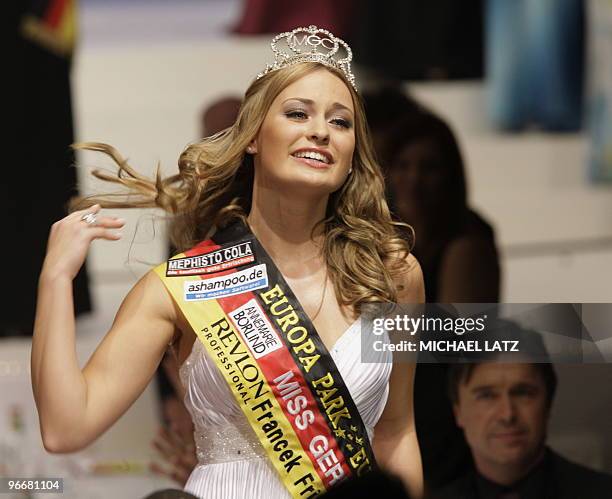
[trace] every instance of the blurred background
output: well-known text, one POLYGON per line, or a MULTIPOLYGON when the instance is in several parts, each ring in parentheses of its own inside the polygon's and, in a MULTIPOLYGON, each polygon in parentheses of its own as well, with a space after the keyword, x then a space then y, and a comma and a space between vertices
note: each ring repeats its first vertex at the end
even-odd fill
MULTIPOLYGON (((410 1, 406 2, 330 1, 293 2, 224 0, 83 0, 79 2, 34 2, 16 18, 17 34, 37 46, 70 75, 74 138, 60 143, 60 156, 72 139, 112 143, 141 173, 152 174, 159 163, 165 174, 174 174, 178 157, 187 144, 203 136, 203 112, 220 98, 241 97, 251 80, 271 61, 270 35, 299 25, 317 24, 348 40, 356 56, 354 71, 361 91, 375 94, 383 88, 403 92, 451 128, 462 156, 468 205, 492 229, 498 264, 498 301, 526 303, 567 302, 612 302, 612 4, 609 0, 563 1, 410 1), (24 28, 26 18, 49 23, 48 6, 74 9, 75 49, 53 45, 34 28, 24 28)), ((154 453, 150 444, 162 419, 157 386, 153 383, 127 414, 89 449, 73 456, 50 456, 42 450, 29 379, 29 339, 26 319, 23 326, 5 326, 0 351, 0 463, 2 474, 75 476, 71 485, 80 498, 95 497, 140 497, 174 482, 146 471, 154 453)), ((167 257, 168 245, 159 214, 134 210, 120 214, 128 220, 122 242, 96 242, 91 250, 85 283, 92 305, 84 304, 78 320, 78 351, 83 364, 108 329, 124 295, 144 272, 167 257)), ((578 461, 612 473, 612 368, 602 365, 558 366, 559 390, 550 427, 550 444, 578 461)), ((105 166, 102 156, 78 155, 76 173, 81 194, 109 191, 88 174, 89 168, 105 166)), ((59 115, 36 104, 18 133, 29 135, 34 122, 57 130, 59 115)), ((41 85, 20 91, 23 102, 44 100, 52 77, 42 70, 34 77, 41 85)), ((15 202, 4 209, 36 216, 38 195, 25 207, 15 202)), ((41 193, 52 185, 30 162, 19 170, 39 178, 41 193)), ((28 64, 36 64, 19 52, 22 61, 15 72, 21 75, 28 64)), ((34 245, 44 242, 50 223, 42 227, 34 245)), ((35 278, 30 278, 30 289, 23 291, 24 300, 35 292, 35 278)), ((15 177, 8 186, 13 192, 24 181, 15 177)), ((380 150, 379 157, 393 163, 394 155, 380 150)), ((41 260, 32 259, 33 275, 37 275, 41 260)), ((21 148, 36 147, 17 135, 21 148)), ((70 172, 71 158, 59 164, 70 172)), ((23 231, 31 221, 17 221, 23 231)))

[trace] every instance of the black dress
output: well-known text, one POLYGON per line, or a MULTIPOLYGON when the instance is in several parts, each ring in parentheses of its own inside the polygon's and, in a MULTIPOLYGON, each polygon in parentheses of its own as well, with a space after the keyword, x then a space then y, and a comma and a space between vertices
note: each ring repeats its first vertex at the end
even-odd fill
MULTIPOLYGON (((447 394, 447 374, 449 363, 418 363, 416 371, 414 394, 415 421, 423 465, 424 476, 427 486, 433 490, 441 488, 468 472, 472 467, 471 453, 463 435, 463 431, 456 425, 450 400, 447 394)), ((425 282, 426 299, 427 303, 438 303, 438 285, 443 257, 446 250, 455 239, 466 236, 487 239, 494 246, 494 233, 492 227, 475 212, 468 210, 465 222, 449 235, 446 243, 442 244, 434 256, 429 258, 421 258, 416 251, 415 255, 421 263, 425 282)))

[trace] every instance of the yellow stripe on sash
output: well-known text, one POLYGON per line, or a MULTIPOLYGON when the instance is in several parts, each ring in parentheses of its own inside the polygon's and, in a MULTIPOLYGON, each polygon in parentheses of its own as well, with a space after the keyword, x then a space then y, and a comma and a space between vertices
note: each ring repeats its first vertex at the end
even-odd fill
POLYGON ((214 299, 202 301, 186 301, 184 294, 184 282, 194 280, 194 276, 176 276, 166 277, 166 263, 154 269, 179 306, 194 331, 219 369, 284 484, 294 498, 313 497, 325 491, 325 487, 286 416, 281 408, 257 362, 239 333, 235 331, 220 304, 214 299))

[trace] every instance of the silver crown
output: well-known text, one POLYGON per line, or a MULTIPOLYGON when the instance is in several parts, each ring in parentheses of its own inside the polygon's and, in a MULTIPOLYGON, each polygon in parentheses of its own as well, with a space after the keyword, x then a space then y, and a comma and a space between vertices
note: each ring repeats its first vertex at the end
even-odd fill
POLYGON ((352 59, 352 52, 348 44, 325 29, 321 29, 311 24, 308 28, 300 27, 288 32, 280 33, 272 39, 270 45, 275 55, 275 59, 272 64, 268 64, 265 70, 257 75, 256 80, 268 73, 293 64, 304 62, 318 62, 329 67, 341 70, 356 91, 355 78, 351 70, 350 63, 352 59), (286 47, 279 48, 278 43, 282 41, 286 42, 286 47), (338 53, 341 48, 345 51, 344 57, 338 53))

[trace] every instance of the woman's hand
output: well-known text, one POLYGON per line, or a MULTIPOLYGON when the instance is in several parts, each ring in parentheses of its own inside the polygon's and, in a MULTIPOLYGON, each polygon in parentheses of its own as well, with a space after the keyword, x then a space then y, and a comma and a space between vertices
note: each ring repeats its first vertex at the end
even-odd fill
POLYGON ((41 275, 64 276, 74 279, 85 260, 91 242, 96 239, 117 240, 121 238, 121 234, 111 230, 120 228, 125 224, 125 220, 115 217, 96 216, 94 223, 89 224, 82 218, 89 213, 98 214, 101 209, 100 205, 95 205, 88 209, 74 212, 61 220, 53 224, 51 229, 41 275))
POLYGON ((163 368, 175 390, 176 396, 170 396, 162 400, 163 416, 166 426, 160 428, 158 433, 151 445, 158 451, 170 469, 161 466, 156 462, 150 463, 150 469, 157 474, 166 476, 184 486, 197 463, 194 438, 194 426, 190 415, 183 402, 185 395, 185 390, 180 381, 178 373, 178 361, 175 354, 172 350, 166 354, 162 363, 163 368))
POLYGON ((183 486, 184 486, 191 473, 197 464, 197 459, 193 437, 193 432, 189 435, 181 435, 179 432, 172 429, 168 430, 162 426, 152 443, 153 447, 158 451, 164 460, 171 468, 162 467, 156 462, 150 463, 150 470, 156 474, 168 477, 183 486))

